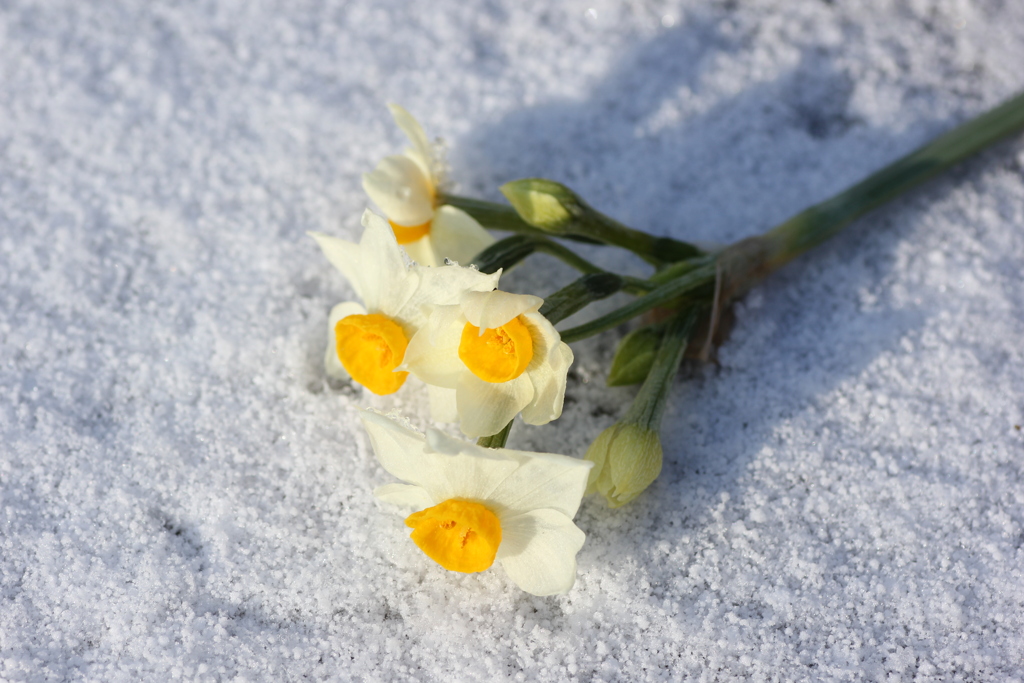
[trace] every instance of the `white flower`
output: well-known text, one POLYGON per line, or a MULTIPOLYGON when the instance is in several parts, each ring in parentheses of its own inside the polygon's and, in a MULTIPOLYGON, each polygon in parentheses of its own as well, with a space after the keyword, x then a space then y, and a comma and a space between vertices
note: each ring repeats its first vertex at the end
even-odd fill
POLYGON ((455 265, 432 268, 416 265, 408 265, 386 220, 367 210, 361 219, 365 229, 359 244, 317 233, 311 233, 328 259, 348 280, 363 303, 345 302, 334 306, 329 317, 329 342, 325 357, 325 367, 328 375, 339 378, 351 377, 375 394, 389 394, 399 390, 409 373, 395 370, 403 361, 409 341, 426 321, 431 306, 457 303, 466 291, 489 291, 496 288, 500 272, 489 276, 474 269, 455 265))
POLYGON ((473 218, 461 210, 449 205, 437 206, 437 197, 440 180, 434 170, 435 166, 431 147, 421 126, 406 110, 396 104, 388 104, 396 123, 409 138, 413 146, 400 156, 390 156, 381 161, 373 172, 363 175, 363 188, 386 215, 399 243, 404 246, 412 259, 424 265, 435 266, 443 264, 446 258, 457 262, 468 263, 480 252, 495 241, 473 218))
POLYGON ((511 579, 524 591, 540 596, 569 592, 576 579, 576 555, 585 541, 585 535, 572 521, 580 503, 592 463, 560 455, 484 448, 458 440, 432 429, 424 436, 371 411, 360 411, 375 453, 385 470, 407 483, 381 486, 373 493, 383 501, 417 510, 406 519, 406 525, 414 529, 410 538, 430 557, 449 570, 471 573, 488 569, 496 559, 511 579))
POLYGON ((495 435, 521 411, 525 422, 535 425, 545 424, 561 415, 568 369, 573 360, 572 352, 548 320, 537 312, 543 302, 540 297, 495 291, 487 292, 464 292, 457 305, 435 307, 427 322, 409 343, 404 367, 428 384, 455 390, 457 411, 461 430, 469 437, 495 435))

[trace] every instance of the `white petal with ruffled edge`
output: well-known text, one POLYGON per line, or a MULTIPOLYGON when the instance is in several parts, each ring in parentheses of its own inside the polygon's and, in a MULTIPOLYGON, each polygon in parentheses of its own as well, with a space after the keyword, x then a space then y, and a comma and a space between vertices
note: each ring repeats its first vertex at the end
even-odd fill
POLYGON ((586 536, 566 515, 551 509, 539 509, 502 520, 502 542, 498 550, 497 559, 513 582, 526 592, 539 596, 562 594, 568 592, 576 582, 576 555, 584 543, 586 536))
POLYGON ((436 260, 442 264, 446 258, 464 265, 469 265, 479 253, 495 242, 494 238, 471 216, 460 209, 449 205, 442 205, 435 210, 429 234, 436 260))
POLYGON ((389 156, 382 160, 371 173, 363 174, 362 184, 365 191, 391 221, 404 226, 414 226, 429 222, 433 217, 434 190, 432 181, 424 173, 418 163, 405 156, 389 156))

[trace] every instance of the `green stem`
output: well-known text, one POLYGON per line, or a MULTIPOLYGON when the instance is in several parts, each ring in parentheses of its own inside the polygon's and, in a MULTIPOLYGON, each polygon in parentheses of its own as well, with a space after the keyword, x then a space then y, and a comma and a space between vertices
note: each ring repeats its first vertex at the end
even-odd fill
MULTIPOLYGON (((565 232, 559 231, 556 236, 585 243, 613 245, 629 250, 655 266, 701 255, 701 251, 692 245, 667 237, 657 237, 626 226, 582 203, 582 212, 575 225, 566 226, 565 232)), ((444 194, 439 197, 439 202, 461 209, 470 215, 486 228, 539 236, 549 234, 525 222, 511 206, 455 195, 444 194)))
POLYGON ((655 286, 663 284, 679 277, 701 266, 708 262, 707 256, 684 260, 673 263, 657 271, 650 276, 648 282, 655 286))
POLYGON ((596 239, 604 243, 631 251, 649 263, 656 266, 665 263, 698 256, 700 252, 690 245, 670 238, 654 236, 644 232, 630 228, 584 204, 585 213, 579 220, 578 225, 572 225, 567 229, 580 231, 569 234, 583 234, 596 239))
MULTIPOLYGON (((597 274, 609 272, 579 256, 574 252, 565 246, 546 238, 536 238, 536 250, 558 258, 568 265, 585 274, 597 274)), ((651 291, 656 288, 657 284, 643 279, 630 276, 621 276, 623 283, 622 291, 635 295, 640 295, 651 291)))
MULTIPOLYGON (((458 208, 466 212, 485 228, 538 236, 548 236, 545 232, 526 223, 511 206, 456 195, 444 194, 438 197, 438 202, 458 208)), ((565 235, 566 238, 587 243, 598 244, 598 240, 576 235, 565 235)))
POLYGON ((537 251, 543 252, 555 257, 584 274, 592 274, 606 272, 601 268, 578 255, 570 249, 549 239, 538 237, 535 242, 537 251))
POLYGON ((854 220, 905 193, 970 156, 1024 129, 1024 92, 990 111, 944 134, 837 195, 805 210, 765 234, 763 238, 770 246, 760 277, 773 271, 790 260, 834 236, 854 220))
MULTIPOLYGON (((716 274, 714 259, 709 257, 704 263, 678 278, 665 283, 649 293, 638 298, 622 307, 579 326, 560 332, 562 341, 568 343, 575 342, 616 326, 658 306, 668 303, 703 286, 713 282, 716 274)), ((710 296, 706 303, 710 304, 710 296)))
POLYGON ((503 448, 507 442, 513 422, 511 419, 502 430, 493 435, 481 437, 477 440, 477 445, 486 448, 503 448))
MULTIPOLYGON (((586 275, 609 274, 605 270, 581 257, 566 247, 543 236, 515 234, 496 242, 475 256, 473 262, 483 273, 494 273, 500 268, 508 269, 517 264, 535 251, 550 254, 586 275)), ((634 295, 642 295, 655 289, 659 284, 643 279, 630 276, 619 276, 622 282, 620 289, 634 295)))
POLYGON ((556 324, 593 302, 605 298, 622 290, 625 285, 624 278, 612 273, 602 272, 584 275, 568 285, 546 297, 544 303, 539 310, 540 314, 547 318, 552 324, 556 324))
MULTIPOLYGON (((713 284, 721 276, 721 300, 714 303, 724 306, 759 280, 801 254, 834 236, 853 221, 874 209, 900 196, 970 156, 1024 129, 1024 97, 1024 92, 990 111, 946 133, 833 197, 803 211, 764 234, 742 240, 716 253, 673 259, 665 256, 673 244, 694 249, 685 243, 651 236, 628 228, 586 206, 578 219, 586 234, 607 243, 624 247, 656 264, 677 260, 653 275, 649 281, 631 279, 637 290, 648 289, 647 293, 615 311, 561 333, 563 342, 574 342, 614 327, 651 309, 671 302, 678 306, 680 297, 687 295, 688 305, 711 306, 714 291, 696 292, 702 287, 713 284)), ((520 231, 536 235, 541 231, 526 225, 511 208, 456 198, 461 201, 501 208, 502 219, 526 227, 520 231)), ((577 266, 597 268, 579 257, 577 266)))
POLYGON ((673 380, 677 373, 697 319, 697 309, 690 309, 679 313, 673 318, 664 332, 661 342, 650 370, 633 403, 621 421, 644 425, 655 432, 659 429, 660 421, 666 405, 666 400, 673 380))

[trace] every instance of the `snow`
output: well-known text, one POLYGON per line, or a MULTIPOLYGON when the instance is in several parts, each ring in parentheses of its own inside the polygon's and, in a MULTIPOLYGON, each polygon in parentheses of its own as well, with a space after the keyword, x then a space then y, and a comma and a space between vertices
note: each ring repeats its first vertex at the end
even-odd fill
MULTIPOLYGON (((312 229, 356 239, 364 206, 359 175, 404 144, 384 105, 399 101, 448 144, 452 177, 462 193, 497 200, 502 181, 538 175, 566 182, 599 208, 636 227, 693 240, 724 243, 764 230, 1024 87, 1024 4, 998 1, 867 0, 863 2, 489 1, 207 2, 179 3, 0 0, 0 679, 7 681, 549 681, 1024 680, 1024 144, 1018 137, 862 221, 755 289, 737 308, 737 325, 714 366, 686 365, 664 422, 664 475, 642 498, 618 511, 588 498, 576 520, 588 535, 573 592, 553 599, 524 595, 500 572, 458 576, 433 565, 408 541, 400 516, 370 496, 388 477, 375 462, 353 408, 372 404, 427 424, 422 386, 386 402, 324 380, 321 364, 328 308, 353 294, 304 233, 312 229)), ((547 427, 515 426, 511 446, 577 455, 627 408, 633 390, 602 385, 619 331, 577 344, 564 417, 547 427)), ((505 277, 506 288, 545 296, 573 276, 544 255, 505 277)), ((643 272, 637 261, 594 249, 586 253, 610 267, 643 272)))

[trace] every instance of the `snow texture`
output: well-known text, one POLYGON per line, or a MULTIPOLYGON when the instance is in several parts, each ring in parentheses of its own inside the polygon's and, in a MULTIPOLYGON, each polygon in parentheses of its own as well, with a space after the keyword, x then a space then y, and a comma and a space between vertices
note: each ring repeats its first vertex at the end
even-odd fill
MULTIPOLYGON (((365 205, 359 175, 404 144, 384 105, 399 101, 448 144, 451 177, 462 193, 497 200, 499 183, 529 175, 563 180, 604 211, 636 227, 688 239, 725 243, 764 230, 1024 87, 1024 3, 1007 0, 727 0, 334 2, 0 0, 0 679, 7 681, 1022 681, 1024 665, 1024 142, 1008 141, 853 226, 755 289, 737 308, 737 323, 715 366, 686 365, 666 417, 664 475, 644 496, 620 511, 588 498, 576 520, 588 535, 575 588, 562 598, 536 598, 519 591, 498 568, 476 576, 444 572, 409 543, 399 514, 372 499, 372 488, 391 481, 374 460, 353 408, 369 404, 428 423, 422 385, 385 401, 325 380, 321 363, 327 311, 354 294, 304 233, 313 229, 355 240, 365 205)), ((511 446, 577 455, 627 407, 633 390, 602 385, 619 330, 576 345, 563 419, 547 427, 516 426, 511 446)), ((536 256, 503 280, 509 290, 546 295, 573 276, 548 256, 536 256)), ((609 266, 643 273, 636 261, 593 248, 587 254, 609 266)))

